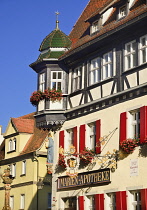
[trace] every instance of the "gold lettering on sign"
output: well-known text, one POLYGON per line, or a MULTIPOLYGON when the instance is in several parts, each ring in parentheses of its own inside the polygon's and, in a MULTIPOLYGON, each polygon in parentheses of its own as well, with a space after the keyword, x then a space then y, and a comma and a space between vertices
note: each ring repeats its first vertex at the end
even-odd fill
POLYGON ((82 186, 90 184, 88 185, 90 185, 94 183, 96 184, 97 183, 109 182, 110 180, 110 171, 108 168, 107 170, 95 171, 87 173, 82 173, 80 174, 76 177, 64 177, 58 178, 58 189, 66 188, 71 187, 82 186))
POLYGON ((84 181, 85 185, 87 183, 89 183, 89 176, 88 175, 84 175, 84 181))

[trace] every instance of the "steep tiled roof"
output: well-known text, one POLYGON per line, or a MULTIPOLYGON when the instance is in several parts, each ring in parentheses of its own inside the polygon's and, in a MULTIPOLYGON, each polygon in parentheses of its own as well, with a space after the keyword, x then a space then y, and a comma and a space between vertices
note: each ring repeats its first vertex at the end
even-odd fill
POLYGON ((76 23, 74 27, 69 36, 72 41, 72 46, 70 50, 66 53, 64 54, 68 54, 69 53, 76 48, 106 33, 122 25, 140 15, 147 12, 147 7, 145 4, 145 0, 134 0, 134 3, 130 10, 129 14, 124 18, 118 21, 116 21, 116 10, 114 9, 113 11, 106 22, 100 30, 96 34, 91 36, 90 33, 90 22, 86 21, 90 18, 98 14, 102 11, 103 11, 105 7, 109 7, 109 4, 112 3, 116 4, 117 3, 120 1, 121 3, 121 0, 90 0, 88 4, 76 23))
POLYGON ((34 127, 34 121, 33 119, 29 119, 15 118, 11 118, 13 124, 17 131, 17 132, 22 133, 31 133, 29 134, 33 133, 34 127))
POLYGON ((48 131, 40 130, 36 127, 35 123, 34 114, 36 113, 32 113, 16 118, 12 118, 12 123, 13 121, 14 125, 18 131, 19 132, 28 133, 32 134, 25 146, 23 150, 19 155, 29 153, 35 151, 40 148, 40 147, 42 144, 48 133, 48 131))
POLYGON ((28 153, 35 151, 40 148, 48 133, 48 131, 40 130, 38 128, 34 127, 34 132, 28 141, 23 150, 20 154, 20 155, 28 153))
POLYGON ((74 40, 72 39, 76 40, 80 39, 85 34, 87 29, 90 25, 90 23, 86 21, 85 23, 85 19, 86 20, 90 17, 95 13, 99 10, 98 9, 102 8, 102 6, 108 1, 106 0, 91 0, 85 9, 76 23, 74 27, 69 36, 72 41, 74 40))

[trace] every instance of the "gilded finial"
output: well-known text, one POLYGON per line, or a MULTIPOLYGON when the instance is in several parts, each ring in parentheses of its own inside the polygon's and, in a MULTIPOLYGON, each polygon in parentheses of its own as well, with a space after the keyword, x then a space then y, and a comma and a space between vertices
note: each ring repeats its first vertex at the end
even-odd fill
POLYGON ((59 29, 59 25, 58 16, 60 14, 57 10, 57 12, 55 12, 56 16, 56 29, 59 29))

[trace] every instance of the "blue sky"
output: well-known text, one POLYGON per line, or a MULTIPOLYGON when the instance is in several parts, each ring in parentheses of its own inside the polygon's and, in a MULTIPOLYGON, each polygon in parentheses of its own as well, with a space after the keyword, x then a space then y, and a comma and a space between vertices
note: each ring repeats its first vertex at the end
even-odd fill
POLYGON ((42 41, 55 27, 55 18, 56 20, 55 12, 58 11, 60 12, 59 19, 59 27, 65 34, 69 34, 81 13, 89 1, 87 0, 18 0, 0 0, 0 27, 1 31, 0 36, 0 73, 1 71, 0 80, 0 93, 1 97, 0 102, 0 123, 3 127, 3 132, 5 132, 6 127, 11 117, 18 117, 35 111, 35 107, 32 106, 29 101, 30 96, 33 91, 36 90, 37 85, 36 74, 29 66, 32 63, 37 60, 39 53, 38 49, 42 41))

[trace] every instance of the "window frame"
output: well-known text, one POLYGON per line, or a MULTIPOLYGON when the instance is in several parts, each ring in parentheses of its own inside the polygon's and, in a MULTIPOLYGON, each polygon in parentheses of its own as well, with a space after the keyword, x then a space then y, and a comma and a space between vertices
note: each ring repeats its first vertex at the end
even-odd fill
POLYGON ((87 197, 86 201, 87 200, 86 204, 87 204, 89 208, 87 209, 92 210, 95 208, 95 196, 93 193, 92 195, 88 195, 85 197, 87 197), (91 199, 90 200, 90 198, 91 198, 91 199))
POLYGON ((131 69, 135 67, 136 67, 137 63, 136 64, 136 59, 133 58, 136 58, 137 55, 136 48, 137 43, 136 40, 134 40, 125 44, 124 55, 124 62, 125 66, 124 70, 126 71, 131 69), (129 46, 130 44, 130 51, 127 51, 127 46, 129 46), (135 49, 133 49, 133 44, 135 44, 135 48, 134 46, 135 49))
POLYGON ((108 52, 104 54, 103 53, 102 62, 102 79, 104 80, 113 76, 113 51, 110 51, 108 52), (108 55, 108 60, 106 60, 106 55, 108 55), (106 71, 106 66, 107 68, 107 74, 106 71))
POLYGON ((128 192, 131 194, 129 195, 130 199, 130 203, 129 201, 131 209, 133 206, 133 210, 137 209, 136 208, 136 206, 138 210, 140 206, 141 208, 141 194, 140 190, 133 190, 128 192), (138 196, 135 195, 136 193, 137 195, 138 196), (136 196, 137 199, 135 199, 136 196), (138 194, 139 192, 139 196, 138 194))
POLYGON ((53 85, 54 82, 56 87, 55 89, 57 90, 60 90, 60 89, 58 89, 58 83, 61 83, 61 89, 62 91, 63 85, 63 71, 51 71, 51 89, 54 89, 53 85), (61 73, 61 79, 58 78, 54 79, 53 76, 54 73, 56 73, 56 77, 58 77, 58 73, 61 73))
POLYGON ((44 92, 45 88, 45 79, 46 75, 44 71, 43 73, 39 74, 39 90, 43 92, 44 92))
POLYGON ((73 70, 73 92, 78 90, 81 89, 82 83, 81 79, 82 81, 82 71, 83 67, 81 66, 78 67, 73 70))
POLYGON ((8 153, 16 151, 16 138, 12 139, 9 139, 8 146, 8 153))
POLYGON ((13 163, 7 166, 10 168, 10 176, 11 174, 14 179, 16 176, 16 163, 13 163))
POLYGON ((92 34, 98 31, 100 27, 99 24, 99 20, 96 20, 92 23, 91 28, 91 34, 92 34))
POLYGON ((139 64, 141 65, 147 62, 147 34, 145 35, 140 37, 139 40, 139 64), (145 61, 143 61, 143 57, 142 53, 145 48, 145 61), (141 41, 144 37, 145 39, 145 44, 143 47, 141 41))
POLYGON ((88 138, 86 142, 86 147, 87 147, 91 150, 95 151, 96 143, 96 122, 95 121, 87 124, 88 128, 88 138))
POLYGON ((11 138, 9 141, 9 146, 8 150, 9 152, 13 151, 13 140, 11 138))
POLYGON ((23 160, 22 163, 22 169, 21 173, 23 173, 20 175, 26 175, 26 160, 23 160))
POLYGON ((101 58, 99 57, 92 59, 90 65, 90 73, 89 71, 90 77, 90 85, 94 84, 101 81, 101 58), (94 68, 94 64, 95 62, 96 66, 94 68))
POLYGON ((122 19, 122 18, 126 17, 127 13, 127 5, 126 4, 121 6, 120 5, 118 15, 118 19, 122 19), (126 14, 122 14, 121 9, 125 8, 123 9, 125 9, 124 12, 126 14))
POLYGON ((66 139, 65 150, 69 151, 69 148, 72 144, 73 146, 74 141, 73 137, 74 139, 74 130, 73 129, 75 128, 69 128, 71 129, 67 129, 66 132, 67 136, 66 139))
POLYGON ((25 194, 21 194, 20 197, 20 209, 25 209, 25 194))
POLYGON ((114 192, 110 193, 107 193, 108 199, 108 205, 110 209, 111 210, 116 210, 116 193, 114 192))
POLYGON ((136 110, 132 110, 127 113, 128 117, 128 126, 127 124, 128 129, 126 130, 128 130, 127 137, 130 138, 134 139, 135 137, 135 139, 140 137, 140 109, 134 109, 136 110))
POLYGON ((14 195, 10 195, 10 201, 9 199, 11 210, 15 209, 14 208, 14 195))

